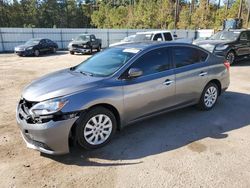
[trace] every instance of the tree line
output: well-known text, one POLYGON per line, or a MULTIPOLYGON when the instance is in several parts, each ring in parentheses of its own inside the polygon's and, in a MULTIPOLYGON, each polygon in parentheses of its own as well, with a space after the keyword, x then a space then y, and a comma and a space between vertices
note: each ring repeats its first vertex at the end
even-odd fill
POLYGON ((206 28, 221 29, 223 20, 227 18, 243 18, 243 25, 248 28, 249 16, 249 11, 248 0, 10 0, 0 0, 0 27, 25 27, 50 28, 54 27, 59 28, 117 28, 146 29, 150 28, 171 29, 208 29, 206 28))

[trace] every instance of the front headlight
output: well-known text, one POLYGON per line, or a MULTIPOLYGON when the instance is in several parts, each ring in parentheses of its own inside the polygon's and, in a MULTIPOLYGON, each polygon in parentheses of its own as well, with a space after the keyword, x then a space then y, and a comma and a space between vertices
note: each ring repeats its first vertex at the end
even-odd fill
POLYGON ((50 100, 42 102, 41 102, 33 106, 29 111, 32 116, 47 115, 49 115, 55 113, 59 111, 67 104, 68 100, 62 99, 52 99, 54 100, 50 100))
POLYGON ((215 49, 218 50, 224 50, 229 47, 227 46, 229 45, 219 45, 218 47, 217 45, 215 49))
POLYGON ((72 47, 72 43, 69 43, 68 46, 68 48, 71 48, 72 47))
POLYGON ((33 48, 34 47, 30 47, 26 48, 26 50, 32 50, 33 48))

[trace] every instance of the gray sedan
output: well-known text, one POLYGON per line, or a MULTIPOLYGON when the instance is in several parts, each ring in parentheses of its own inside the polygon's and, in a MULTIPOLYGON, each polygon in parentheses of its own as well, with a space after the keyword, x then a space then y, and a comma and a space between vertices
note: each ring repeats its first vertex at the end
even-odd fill
POLYGON ((209 110, 213 108, 218 98, 229 86, 229 63, 221 57, 218 57, 203 49, 190 44, 172 43, 161 43, 138 43, 122 45, 107 49, 93 56, 77 66, 67 69, 52 73, 34 81, 23 90, 20 102, 18 103, 16 115, 17 121, 24 139, 28 147, 50 154, 63 154, 69 152, 69 140, 72 140, 83 148, 90 149, 98 148, 108 143, 117 130, 119 130, 126 125, 148 118, 157 114, 166 112, 192 105, 196 105, 200 110, 209 110))

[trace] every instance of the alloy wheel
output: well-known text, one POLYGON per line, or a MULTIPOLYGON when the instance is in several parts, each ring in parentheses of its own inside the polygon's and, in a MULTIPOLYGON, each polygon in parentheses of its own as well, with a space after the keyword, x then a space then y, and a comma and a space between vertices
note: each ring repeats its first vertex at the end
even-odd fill
POLYGON ((235 60, 235 56, 233 52, 229 52, 226 57, 226 59, 230 62, 228 63, 233 64, 235 60))
POLYGON ((204 98, 204 103, 206 106, 206 107, 210 108, 214 105, 216 101, 218 96, 218 92, 216 87, 212 86, 208 88, 205 93, 204 98))
POLYGON ((98 114, 89 119, 84 129, 84 137, 88 144, 94 145, 98 145, 104 143, 110 136, 112 132, 112 122, 110 118, 107 115, 103 114, 98 114))

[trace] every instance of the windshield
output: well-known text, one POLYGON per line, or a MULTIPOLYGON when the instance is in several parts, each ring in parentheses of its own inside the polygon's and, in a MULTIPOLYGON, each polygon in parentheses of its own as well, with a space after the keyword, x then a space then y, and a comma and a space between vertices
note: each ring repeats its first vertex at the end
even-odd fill
POLYGON ((120 48, 111 48, 98 53, 80 64, 75 68, 75 71, 78 72, 84 73, 88 75, 105 77, 111 75, 116 71, 138 52, 140 51, 137 49, 132 48, 128 49, 120 48))
POLYGON ((135 38, 134 39, 135 42, 141 42, 146 41, 150 41, 153 35, 154 34, 136 34, 135 38))
POLYGON ((73 40, 78 41, 89 41, 90 39, 90 35, 81 35, 77 37, 73 40))
POLYGON ((24 44, 29 45, 35 45, 39 44, 40 40, 41 39, 31 39, 29 40, 24 44))
POLYGON ((236 40, 238 37, 240 33, 241 32, 231 31, 221 31, 223 32, 219 32, 213 35, 210 39, 215 40, 229 40, 233 41, 231 40, 236 40))

